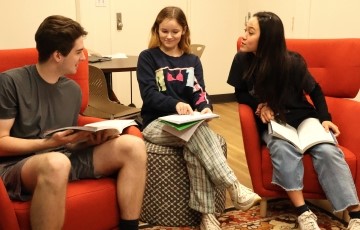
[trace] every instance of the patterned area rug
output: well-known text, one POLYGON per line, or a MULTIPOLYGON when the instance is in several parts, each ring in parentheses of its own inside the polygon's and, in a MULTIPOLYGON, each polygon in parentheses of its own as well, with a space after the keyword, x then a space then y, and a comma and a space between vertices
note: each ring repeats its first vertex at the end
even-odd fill
MULTIPOLYGON (((263 218, 259 216, 259 206, 255 206, 246 212, 244 212, 232 209, 227 209, 225 213, 218 218, 221 224, 221 229, 232 230, 271 230, 283 230, 298 229, 297 216, 295 210, 292 205, 288 200, 273 200, 268 202, 267 217, 263 218)), ((323 230, 342 230, 346 229, 346 224, 330 213, 312 205, 308 204, 310 208, 316 215, 318 219, 318 225, 323 230)), ((174 227, 152 226, 145 224, 141 226, 141 230, 191 230, 198 229, 198 227, 174 227)))

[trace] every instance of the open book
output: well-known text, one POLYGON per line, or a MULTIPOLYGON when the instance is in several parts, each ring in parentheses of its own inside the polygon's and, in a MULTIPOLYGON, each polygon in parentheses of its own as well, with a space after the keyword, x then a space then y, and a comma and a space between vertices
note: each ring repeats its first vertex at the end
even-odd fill
POLYGON ((203 122, 208 119, 217 118, 220 116, 218 115, 213 113, 203 114, 199 113, 201 112, 195 112, 191 115, 181 115, 177 114, 160 117, 159 118, 162 123, 167 124, 163 126, 163 130, 172 134, 186 141, 188 141, 199 125, 203 122))
POLYGON ((288 141, 294 145, 299 151, 303 153, 310 148, 317 144, 322 143, 328 143, 337 144, 337 140, 330 130, 328 133, 321 124, 318 119, 314 118, 307 118, 299 125, 297 129, 287 124, 284 125, 280 124, 273 120, 272 119, 268 125, 269 134, 288 141))
POLYGON ((98 131, 107 130, 111 131, 113 135, 120 134, 122 133, 125 128, 133 125, 137 125, 137 124, 134 120, 128 119, 124 119, 122 120, 106 120, 98 122, 90 123, 84 126, 74 126, 64 127, 57 129, 51 130, 44 132, 42 136, 45 138, 48 137, 57 132, 68 130, 81 131, 97 132, 98 131))

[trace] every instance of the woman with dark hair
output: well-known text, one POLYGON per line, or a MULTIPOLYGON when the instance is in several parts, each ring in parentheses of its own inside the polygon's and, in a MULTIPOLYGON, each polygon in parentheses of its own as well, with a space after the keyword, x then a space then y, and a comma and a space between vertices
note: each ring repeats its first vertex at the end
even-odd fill
MULTIPOLYGON (((334 132, 335 136, 340 134, 338 127, 331 122, 331 116, 328 111, 324 95, 319 85, 308 71, 305 61, 301 55, 287 50, 282 21, 276 14, 269 12, 257 12, 247 23, 240 50, 235 56, 232 64, 227 82, 235 88, 235 94, 238 102, 249 105, 256 115, 257 125, 262 138, 269 149, 274 169, 272 183, 278 185, 284 189, 297 210, 299 215, 298 220, 300 229, 305 230, 320 229, 317 224, 317 218, 306 205, 302 192, 303 186, 303 176, 304 170, 302 162, 303 154, 288 142, 270 135, 267 130, 267 123, 273 119, 290 124, 291 126, 296 127, 305 119, 311 117, 318 118, 325 130, 334 132), (313 105, 306 99, 305 94, 310 95, 313 105)), ((335 212, 348 210, 351 218, 348 229, 360 229, 360 208, 356 190, 350 171, 341 151, 337 146, 330 144, 318 144, 307 152, 312 155, 314 167, 318 175, 319 181, 335 212)))
POLYGON ((139 56, 137 71, 137 77, 143 102, 141 114, 143 119, 143 135, 146 140, 155 144, 166 146, 182 146, 190 180, 190 196, 189 207, 203 214, 200 226, 200 230, 220 230, 220 225, 215 215, 215 188, 226 188, 229 192, 235 208, 242 210, 247 210, 260 200, 259 196, 240 183, 232 170, 228 165, 217 136, 208 126, 207 122, 202 123, 187 142, 169 133, 163 131, 164 124, 158 120, 159 117, 172 114, 192 114, 194 110, 204 113, 212 113, 212 105, 205 90, 202 66, 199 58, 190 53, 190 30, 184 13, 179 7, 164 7, 159 13, 152 27, 149 48, 143 51, 139 56))

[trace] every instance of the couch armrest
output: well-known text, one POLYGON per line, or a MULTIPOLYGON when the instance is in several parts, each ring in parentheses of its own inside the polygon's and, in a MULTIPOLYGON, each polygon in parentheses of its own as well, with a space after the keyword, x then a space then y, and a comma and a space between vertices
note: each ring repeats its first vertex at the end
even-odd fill
POLYGON ((81 126, 91 123, 101 121, 105 119, 100 118, 87 116, 81 115, 79 115, 78 120, 78 125, 81 126))
MULTIPOLYGON (((340 134, 337 138, 340 145, 348 149, 356 156, 357 160, 357 167, 356 174, 354 179, 356 188, 360 188, 360 125, 359 121, 360 107, 360 102, 355 100, 329 97, 326 97, 327 104, 333 120, 334 124, 338 126, 340 130, 340 134)), ((358 195, 360 195, 360 190, 358 190, 358 195)))
POLYGON ((0 177, 0 229, 12 229, 17 230, 20 228, 19 227, 14 209, 5 187, 3 183, 3 181, 0 177))
POLYGON ((360 131, 359 133, 360 127, 359 119, 360 109, 360 102, 353 100, 340 98, 326 97, 326 101, 330 112, 331 113, 333 122, 339 127, 341 133, 338 138, 339 144, 346 147, 353 152, 360 157, 360 131))
POLYGON ((263 188, 261 179, 260 181, 255 178, 262 178, 262 173, 260 165, 262 160, 261 155, 261 143, 260 136, 257 129, 255 120, 254 113, 251 108, 247 105, 243 104, 239 104, 238 107, 240 123, 242 134, 245 152, 247 162, 252 181, 253 188, 255 192, 259 191, 263 188))

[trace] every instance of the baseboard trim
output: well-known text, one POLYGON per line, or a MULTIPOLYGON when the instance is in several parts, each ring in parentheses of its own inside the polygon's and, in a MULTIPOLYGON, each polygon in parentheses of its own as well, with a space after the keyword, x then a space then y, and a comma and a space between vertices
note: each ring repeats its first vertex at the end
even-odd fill
POLYGON ((213 104, 225 103, 230 102, 235 102, 236 100, 235 96, 232 92, 231 94, 224 94, 210 95, 210 98, 213 104))

